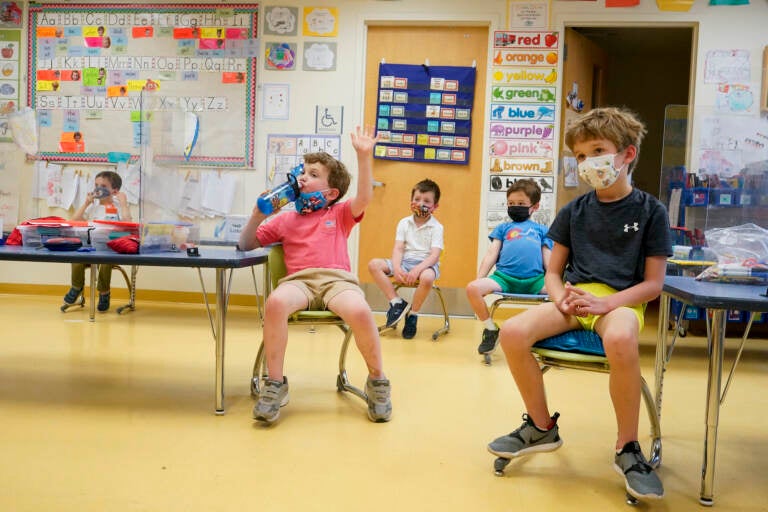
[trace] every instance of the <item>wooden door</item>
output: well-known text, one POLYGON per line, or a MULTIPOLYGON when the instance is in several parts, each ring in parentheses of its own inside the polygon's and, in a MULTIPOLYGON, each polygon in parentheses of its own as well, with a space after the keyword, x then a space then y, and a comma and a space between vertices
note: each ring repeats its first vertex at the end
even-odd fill
MULTIPOLYGON (((565 28, 565 44, 563 68, 561 117, 560 152, 561 162, 563 156, 571 154, 564 141, 564 133, 570 121, 579 113, 571 107, 565 99, 566 95, 572 90, 575 83, 578 89, 578 97, 583 103, 582 113, 602 105, 605 94, 605 84, 603 79, 608 63, 608 56, 599 46, 572 28, 565 28)), ((563 179, 557 179, 557 211, 573 199, 592 189, 580 180, 577 187, 564 188, 563 179)))
MULTIPOLYGON (((397 222, 409 214, 410 193, 414 184, 425 178, 435 180, 441 188, 440 205, 435 215, 444 226, 446 249, 441 260, 441 276, 438 282, 442 288, 460 288, 462 297, 464 286, 475 277, 477 263, 483 153, 483 138, 485 118, 486 69, 489 39, 488 27, 414 26, 387 26, 368 26, 367 43, 364 123, 375 126, 379 63, 384 59, 387 63, 406 64, 423 64, 451 66, 470 66, 476 63, 477 73, 472 119, 469 165, 461 165, 430 163, 409 163, 375 159, 374 164, 374 179, 383 185, 375 188, 374 200, 367 210, 365 219, 360 226, 359 275, 361 283, 373 283, 367 269, 367 262, 374 257, 391 257, 397 222)), ((449 305, 450 310, 453 314, 457 310, 449 305)))

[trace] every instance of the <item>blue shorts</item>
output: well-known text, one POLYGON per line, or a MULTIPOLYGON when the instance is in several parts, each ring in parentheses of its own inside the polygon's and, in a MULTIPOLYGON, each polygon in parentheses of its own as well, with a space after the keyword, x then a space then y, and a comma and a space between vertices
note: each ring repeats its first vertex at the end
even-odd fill
MULTIPOLYGON (((422 263, 423 260, 406 259, 401 262, 401 267, 408 272, 418 265, 422 263)), ((392 261, 391 259, 385 259, 388 269, 387 275, 391 277, 394 273, 392 261)), ((435 281, 440 276, 439 267, 439 263, 429 267, 435 272, 435 281)))

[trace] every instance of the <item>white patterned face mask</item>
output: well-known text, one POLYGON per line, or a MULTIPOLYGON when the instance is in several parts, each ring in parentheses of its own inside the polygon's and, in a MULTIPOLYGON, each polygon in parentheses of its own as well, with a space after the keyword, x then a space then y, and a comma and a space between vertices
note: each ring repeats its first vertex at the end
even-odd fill
POLYGON ((605 154, 587 158, 578 164, 578 169, 579 177, 585 182, 597 190, 608 188, 616 182, 621 172, 621 168, 616 168, 614 164, 616 154, 605 154))

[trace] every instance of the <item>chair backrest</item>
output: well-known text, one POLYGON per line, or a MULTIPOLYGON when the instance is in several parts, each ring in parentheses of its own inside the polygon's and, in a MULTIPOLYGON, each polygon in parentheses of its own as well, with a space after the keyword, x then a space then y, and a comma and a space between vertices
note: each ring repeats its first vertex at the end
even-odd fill
POLYGON ((276 288, 279 280, 286 276, 287 270, 284 259, 284 250, 281 244, 276 244, 272 246, 271 245, 268 257, 268 270, 270 275, 269 284, 270 288, 267 293, 276 288))

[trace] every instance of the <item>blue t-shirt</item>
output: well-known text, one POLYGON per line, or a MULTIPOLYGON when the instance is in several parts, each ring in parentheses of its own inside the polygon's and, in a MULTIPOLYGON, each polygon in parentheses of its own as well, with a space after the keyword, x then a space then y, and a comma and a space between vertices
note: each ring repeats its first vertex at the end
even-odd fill
POLYGON ((537 276, 544 273, 542 253, 542 246, 552 249, 552 241, 546 237, 548 227, 530 220, 520 222, 509 222, 498 225, 488 237, 492 240, 500 240, 502 244, 499 256, 496 265, 496 270, 512 277, 524 279, 537 276))

